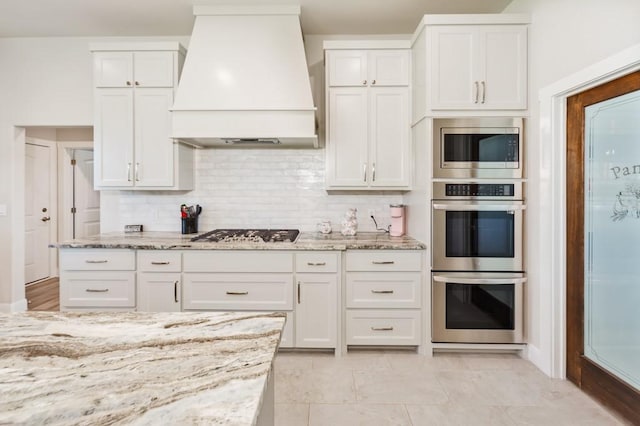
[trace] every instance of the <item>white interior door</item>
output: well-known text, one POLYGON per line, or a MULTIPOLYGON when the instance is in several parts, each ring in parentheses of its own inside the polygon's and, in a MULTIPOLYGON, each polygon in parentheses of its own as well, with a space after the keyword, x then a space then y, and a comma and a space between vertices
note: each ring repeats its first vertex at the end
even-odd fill
POLYGON ((50 200, 50 147, 31 144, 26 144, 25 173, 25 282, 30 283, 50 276, 50 251, 48 247, 49 243, 51 211, 50 200))
POLYGON ((94 189, 94 162, 92 150, 74 150, 75 165, 74 172, 74 205, 75 209, 73 238, 83 238, 100 233, 100 192, 94 189))

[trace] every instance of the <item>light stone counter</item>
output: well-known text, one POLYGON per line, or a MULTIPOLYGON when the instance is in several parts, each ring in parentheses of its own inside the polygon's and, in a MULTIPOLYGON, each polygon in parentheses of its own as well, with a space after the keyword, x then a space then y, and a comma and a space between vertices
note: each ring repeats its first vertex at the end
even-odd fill
POLYGON ((198 234, 184 235, 173 232, 143 232, 139 233, 108 233, 82 239, 68 241, 52 245, 52 247, 65 248, 109 248, 132 249, 165 249, 240 250, 339 250, 356 249, 368 249, 418 250, 426 248, 425 244, 408 236, 398 237, 392 237, 387 233, 362 232, 354 236, 344 236, 339 233, 324 234, 316 233, 301 233, 295 243, 265 243, 225 242, 215 243, 190 241, 198 234))
POLYGON ((253 425, 265 420, 257 417, 261 409, 268 416, 273 414, 272 383, 270 376, 285 316, 270 313, 85 313, 31 312, 18 314, 0 314, 0 424, 91 425, 95 424, 176 425, 202 424, 253 425))

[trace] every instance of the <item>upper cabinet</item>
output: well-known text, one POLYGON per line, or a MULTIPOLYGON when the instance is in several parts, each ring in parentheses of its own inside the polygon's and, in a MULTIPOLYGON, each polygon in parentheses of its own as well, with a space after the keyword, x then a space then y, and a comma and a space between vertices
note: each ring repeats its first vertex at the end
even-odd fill
POLYGON ((189 190, 193 188, 193 149, 170 138, 171 130, 170 110, 173 105, 173 99, 184 57, 184 49, 177 43, 145 43, 141 44, 92 45, 94 64, 94 121, 95 187, 101 189, 189 190))
POLYGON ((326 52, 329 58, 328 65, 328 83, 330 87, 349 86, 409 86, 409 73, 410 51, 405 49, 381 49, 379 50, 335 50, 326 52))
POLYGON ((409 108, 410 52, 408 48, 356 48, 350 49, 327 42, 325 46, 326 52, 327 104, 327 159, 326 188, 332 190, 410 190, 410 119, 409 108))
POLYGON ((436 116, 438 110, 459 110, 490 111, 527 110, 527 27, 528 17, 520 15, 428 15, 423 19, 413 43, 414 67, 414 101, 413 122, 432 111, 436 116), (415 76, 425 74, 424 80, 415 76))

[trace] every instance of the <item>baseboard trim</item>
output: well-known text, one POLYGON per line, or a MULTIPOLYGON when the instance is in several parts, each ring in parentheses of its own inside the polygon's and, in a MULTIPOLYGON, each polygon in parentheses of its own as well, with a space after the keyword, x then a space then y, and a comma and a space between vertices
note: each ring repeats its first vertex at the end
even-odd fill
POLYGON ((26 298, 17 301, 13 303, 0 303, 0 312, 9 313, 18 312, 22 312, 27 311, 28 307, 26 298))

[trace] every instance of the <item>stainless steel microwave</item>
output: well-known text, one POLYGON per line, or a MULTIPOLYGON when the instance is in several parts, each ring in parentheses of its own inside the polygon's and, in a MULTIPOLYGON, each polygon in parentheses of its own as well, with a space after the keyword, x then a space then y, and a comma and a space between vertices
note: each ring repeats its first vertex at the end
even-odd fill
POLYGON ((522 118, 502 117, 484 117, 476 118, 434 119, 433 126, 433 178, 523 178, 523 122, 522 118))

